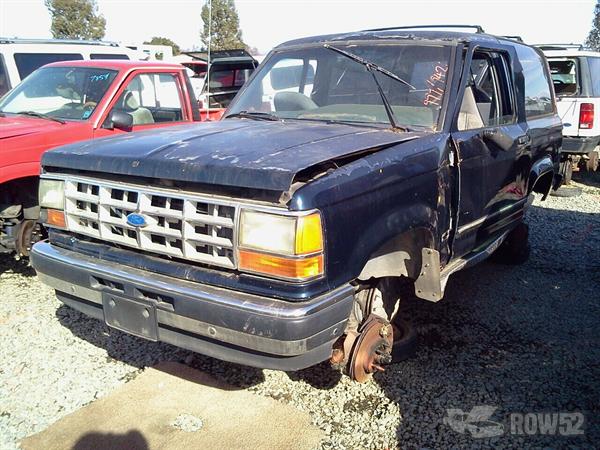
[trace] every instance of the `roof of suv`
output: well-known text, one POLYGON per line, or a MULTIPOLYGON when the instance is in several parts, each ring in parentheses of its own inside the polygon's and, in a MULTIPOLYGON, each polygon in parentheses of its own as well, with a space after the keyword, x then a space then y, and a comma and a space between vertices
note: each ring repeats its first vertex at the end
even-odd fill
MULTIPOLYGON (((414 28, 404 27, 387 29, 356 31, 352 32, 309 37, 297 39, 285 42, 275 48, 280 48, 304 44, 308 45, 323 42, 357 40, 373 41, 390 40, 425 40, 454 42, 509 43, 515 45, 525 45, 514 40, 481 32, 445 31, 432 29, 426 30, 419 27, 414 28)), ((450 26, 447 28, 474 28, 477 26, 450 26)))
POLYGON ((36 39, 20 38, 0 37, 0 44, 34 44, 38 45, 42 44, 63 45, 87 45, 102 46, 119 47, 119 43, 108 41, 90 40, 68 39, 36 39))
POLYGON ((600 52, 596 52, 591 50, 581 50, 574 48, 562 50, 543 50, 544 54, 548 57, 575 57, 579 56, 596 57, 600 57, 600 52))
POLYGON ((174 63, 167 63, 159 61, 122 60, 113 59, 97 60, 78 60, 54 62, 46 65, 43 67, 93 67, 120 70, 124 70, 134 68, 156 68, 179 69, 184 68, 180 64, 174 63))

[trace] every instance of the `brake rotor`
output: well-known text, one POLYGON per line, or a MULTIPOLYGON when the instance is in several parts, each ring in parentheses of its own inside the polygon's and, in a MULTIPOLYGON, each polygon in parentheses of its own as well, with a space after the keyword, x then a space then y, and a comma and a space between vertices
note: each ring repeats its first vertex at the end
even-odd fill
POLYGON ((360 328, 359 334, 352 348, 350 358, 348 369, 348 373, 351 378, 359 382, 364 382, 370 379, 373 373, 385 370, 381 365, 388 364, 391 360, 391 353, 393 342, 393 329, 391 324, 378 316, 371 315, 360 328))

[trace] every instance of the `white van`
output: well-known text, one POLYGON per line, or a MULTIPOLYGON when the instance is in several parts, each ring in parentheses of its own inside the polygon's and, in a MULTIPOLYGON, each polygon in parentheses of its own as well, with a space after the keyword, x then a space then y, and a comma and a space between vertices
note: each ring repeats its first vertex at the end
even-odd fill
POLYGON ((558 111, 563 123, 563 144, 561 152, 572 164, 568 164, 564 174, 566 183, 570 180, 573 165, 578 165, 580 169, 594 171, 598 169, 600 153, 600 52, 589 51, 578 45, 547 44, 538 46, 544 53, 548 61, 556 95, 558 111))
POLYGON ((18 84, 23 79, 36 69, 46 64, 57 61, 91 59, 140 59, 140 53, 112 42, 75 40, 0 38, 0 97, 18 84))

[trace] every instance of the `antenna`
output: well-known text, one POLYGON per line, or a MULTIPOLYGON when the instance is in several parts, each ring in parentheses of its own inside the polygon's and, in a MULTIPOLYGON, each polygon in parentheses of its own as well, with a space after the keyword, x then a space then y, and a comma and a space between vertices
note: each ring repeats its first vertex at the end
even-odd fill
POLYGON ((208 36, 207 62, 206 84, 207 88, 206 90, 207 106, 207 111, 206 120, 210 120, 210 106, 211 102, 210 95, 210 79, 211 57, 211 52, 212 30, 212 0, 208 0, 209 13, 208 36))

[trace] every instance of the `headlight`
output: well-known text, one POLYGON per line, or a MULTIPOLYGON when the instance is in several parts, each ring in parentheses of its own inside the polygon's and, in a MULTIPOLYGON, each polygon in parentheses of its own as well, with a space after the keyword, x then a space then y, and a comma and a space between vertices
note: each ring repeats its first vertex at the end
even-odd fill
POLYGON ((64 212, 64 204, 65 200, 64 189, 64 181, 60 180, 45 179, 41 179, 39 185, 39 201, 41 208, 41 221, 46 225, 66 228, 66 222, 64 212))
POLYGON ((60 180, 45 179, 41 179, 39 185, 39 202, 41 207, 45 208, 57 209, 64 210, 64 181, 60 180))
POLYGON ((294 217, 275 215, 267 213, 252 211, 242 211, 240 221, 240 246, 247 248, 257 249, 275 253, 291 255, 295 253, 295 240, 296 218, 294 217))
POLYGON ((240 218, 239 253, 239 266, 241 270, 269 275, 279 278, 290 279, 300 281, 315 278, 323 274, 324 267, 323 256, 323 234, 320 214, 317 212, 306 215, 297 216, 283 215, 267 212, 248 210, 242 210, 240 218))

